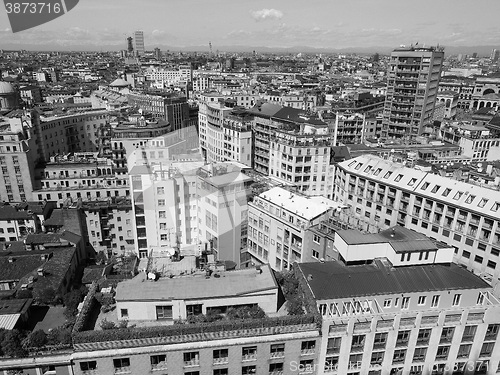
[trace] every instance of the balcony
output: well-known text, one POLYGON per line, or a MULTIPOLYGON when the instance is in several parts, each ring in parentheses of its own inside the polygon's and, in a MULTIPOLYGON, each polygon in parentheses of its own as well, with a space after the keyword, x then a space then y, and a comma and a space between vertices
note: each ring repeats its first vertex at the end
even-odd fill
POLYGON ((114 369, 114 373, 117 374, 122 374, 131 373, 131 369, 130 366, 121 366, 123 367, 116 368, 114 369))
POLYGON ((408 345, 409 340, 407 339, 403 339, 405 340, 397 340, 396 343, 396 347, 407 347, 408 345))
POLYGON ((353 345, 351 347, 351 352, 354 353, 363 352, 364 350, 364 342, 363 344, 359 344, 353 345))
POLYGON ((275 371, 271 371, 270 370, 269 375, 283 375, 283 370, 273 370, 275 371))
POLYGON ((425 337, 427 338, 418 338, 416 344, 418 346, 425 346, 423 345, 427 346, 429 343, 429 337, 425 337))
POLYGON ((248 354, 242 355, 242 361, 254 361, 258 358, 257 357, 256 353, 252 353, 254 354, 248 354))
POLYGON ((270 357, 271 359, 284 358, 285 356, 285 355, 284 351, 280 351, 278 352, 274 352, 270 353, 270 357))
POLYGON ((213 361, 213 365, 217 365, 226 364, 228 363, 228 357, 223 357, 219 358, 214 358, 213 361))
POLYGON ((484 312, 479 312, 481 313, 469 313, 467 319, 467 323, 483 323, 484 319, 484 312))
POLYGON ((450 336, 447 336, 445 337, 441 337, 440 340, 440 344, 448 344, 452 342, 452 338, 454 337, 450 336))
POLYGON ((191 359, 193 360, 185 361, 184 362, 184 367, 193 367, 198 366, 200 365, 199 360, 200 359, 191 359))
POLYGON ((485 336, 484 341, 496 341, 497 337, 497 333, 487 333, 485 336))
POLYGON ((475 335, 473 334, 469 335, 463 335, 462 338, 462 342, 472 342, 474 341, 475 335))
POLYGON ((373 350, 384 349, 386 348, 386 342, 377 342, 379 343, 374 343, 373 346, 373 350))
POLYGON ((315 354, 315 350, 314 348, 310 348, 308 349, 302 349, 301 351, 301 355, 304 356, 311 355, 315 354))

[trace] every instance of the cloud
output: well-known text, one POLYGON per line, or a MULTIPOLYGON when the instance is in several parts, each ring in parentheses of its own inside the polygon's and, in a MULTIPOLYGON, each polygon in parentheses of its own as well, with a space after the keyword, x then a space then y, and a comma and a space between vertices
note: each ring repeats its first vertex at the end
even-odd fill
POLYGON ((279 10, 273 9, 264 9, 260 10, 254 11, 252 13, 253 18, 257 21, 260 21, 268 19, 281 19, 283 16, 283 12, 279 10))

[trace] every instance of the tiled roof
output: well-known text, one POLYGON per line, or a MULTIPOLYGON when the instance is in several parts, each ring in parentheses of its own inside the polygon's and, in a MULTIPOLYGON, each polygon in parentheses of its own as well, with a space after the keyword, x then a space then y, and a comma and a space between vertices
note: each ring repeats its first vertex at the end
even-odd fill
POLYGON ((474 274, 455 264, 445 265, 428 265, 393 268, 385 266, 378 262, 369 265, 355 266, 345 266, 337 262, 331 262, 315 263, 301 263, 297 264, 305 280, 309 285, 316 299, 322 300, 357 297, 375 295, 394 294, 452 290, 490 288, 489 284, 474 274))

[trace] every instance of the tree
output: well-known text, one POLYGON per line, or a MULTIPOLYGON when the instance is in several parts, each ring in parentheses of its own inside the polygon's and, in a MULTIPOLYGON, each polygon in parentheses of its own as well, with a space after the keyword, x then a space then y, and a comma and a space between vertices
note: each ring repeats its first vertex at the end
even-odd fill
POLYGON ((15 329, 6 333, 1 345, 3 353, 8 356, 16 358, 22 357, 26 355, 26 352, 22 346, 22 336, 21 332, 15 329))
POLYGON ((56 298, 56 291, 52 288, 48 287, 40 290, 35 289, 34 296, 35 299, 38 303, 47 305, 49 304, 53 304, 56 298))
POLYGON ((39 348, 44 346, 47 342, 47 336, 45 332, 43 330, 39 329, 40 330, 33 331, 29 336, 28 342, 30 347, 34 347, 39 348))
POLYGON ((28 289, 24 290, 23 291, 22 289, 17 291, 16 296, 17 299, 24 299, 33 298, 33 294, 30 289, 29 291, 28 289))
POLYGON ((115 329, 117 328, 115 323, 106 319, 105 319, 101 321, 100 326, 102 330, 106 330, 115 329))

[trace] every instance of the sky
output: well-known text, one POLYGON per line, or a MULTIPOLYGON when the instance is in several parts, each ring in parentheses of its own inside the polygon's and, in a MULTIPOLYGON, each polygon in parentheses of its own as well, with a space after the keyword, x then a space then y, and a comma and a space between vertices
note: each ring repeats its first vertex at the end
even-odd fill
POLYGON ((213 45, 213 50, 229 46, 268 47, 283 48, 302 46, 337 49, 341 48, 382 46, 396 47, 402 44, 416 43, 429 45, 462 46, 500 45, 500 0, 229 0, 80 0, 79 4, 67 14, 38 27, 17 33, 12 33, 5 9, 0 9, 0 48, 10 49, 37 46, 39 50, 126 49, 126 36, 131 36, 135 30, 144 30, 146 51, 158 47, 191 47, 213 45))

